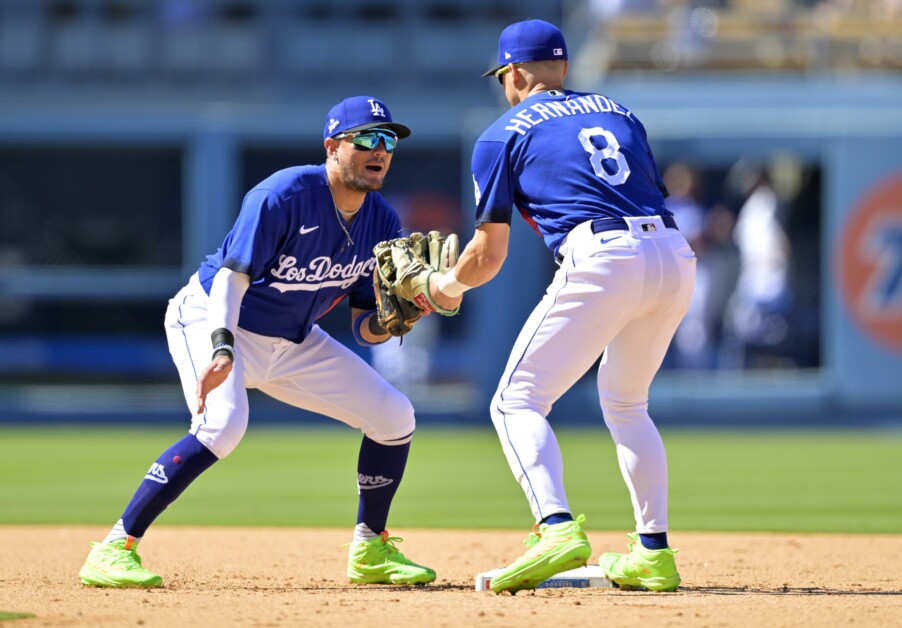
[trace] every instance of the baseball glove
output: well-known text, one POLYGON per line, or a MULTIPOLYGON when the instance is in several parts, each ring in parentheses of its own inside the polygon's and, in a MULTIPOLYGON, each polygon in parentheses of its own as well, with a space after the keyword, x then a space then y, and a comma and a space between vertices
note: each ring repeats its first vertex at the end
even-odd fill
MULTIPOLYGON (((421 311, 436 312, 445 316, 457 315, 459 309, 447 310, 440 307, 434 302, 429 292, 429 276, 435 272, 445 272, 457 263, 459 252, 459 240, 456 234, 443 235, 437 231, 432 231, 425 235, 416 231, 406 238, 399 238, 381 242, 374 247, 377 271, 374 276, 374 283, 378 284, 377 293, 377 300, 386 293, 396 297, 401 307, 405 307, 405 301, 411 304, 421 311)), ((382 307, 376 309, 382 322, 382 307)), ((387 321, 391 318, 386 312, 387 321)))
POLYGON ((400 337, 409 332, 422 315, 422 310, 413 303, 399 298, 390 291, 390 287, 382 283, 380 273, 376 272, 373 276, 374 288, 377 306, 376 313, 378 324, 386 331, 393 336, 400 337))

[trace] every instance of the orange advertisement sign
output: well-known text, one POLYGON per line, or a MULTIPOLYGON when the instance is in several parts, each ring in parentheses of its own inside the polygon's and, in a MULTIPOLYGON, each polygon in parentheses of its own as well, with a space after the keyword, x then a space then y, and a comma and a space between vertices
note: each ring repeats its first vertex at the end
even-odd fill
POLYGON ((843 303, 855 322, 867 336, 881 346, 895 352, 902 352, 902 172, 897 172, 868 189, 854 206, 840 234, 840 269, 843 303))

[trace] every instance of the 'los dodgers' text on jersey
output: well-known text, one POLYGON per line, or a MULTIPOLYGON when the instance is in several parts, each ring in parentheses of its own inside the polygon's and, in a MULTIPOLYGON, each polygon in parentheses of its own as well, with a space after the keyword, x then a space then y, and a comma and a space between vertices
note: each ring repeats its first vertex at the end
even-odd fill
POLYGON ((372 274, 375 267, 375 257, 371 257, 365 261, 358 262, 356 254, 347 264, 334 263, 330 257, 322 256, 314 258, 306 268, 297 268, 297 258, 289 255, 281 255, 279 259, 279 267, 271 269, 270 273, 275 277, 292 283, 274 282, 268 285, 282 292, 298 290, 317 291, 324 287, 334 287, 339 286, 343 289, 347 289, 355 283, 360 276, 372 274))

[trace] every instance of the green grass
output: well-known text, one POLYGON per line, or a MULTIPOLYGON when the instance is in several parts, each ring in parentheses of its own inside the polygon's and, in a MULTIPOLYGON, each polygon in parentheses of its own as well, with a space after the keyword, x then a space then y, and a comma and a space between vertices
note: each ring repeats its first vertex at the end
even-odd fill
POLYGON ((10 612, 4 611, 0 611, 0 621, 19 619, 33 618, 35 615, 31 613, 10 612))
MULTIPOLYGON (((681 530, 850 532, 855 533, 902 533, 902 434, 895 432, 811 431, 690 431, 663 429, 670 465, 671 529, 681 530)), ((356 458, 360 435, 342 426, 331 428, 252 428, 234 454, 211 469, 159 518, 160 525, 195 525, 350 526, 356 516, 356 458)), ((151 429, 45 427, 39 429, 0 427, 0 524, 114 523, 156 456, 185 433, 179 427, 151 429)), ((415 439, 408 468, 390 519, 390 527, 529 528, 532 517, 491 429, 441 429, 421 426, 415 439)), ((630 531, 633 527, 631 506, 607 431, 600 429, 558 429, 564 459, 569 501, 575 513, 585 512, 589 529, 630 531)))

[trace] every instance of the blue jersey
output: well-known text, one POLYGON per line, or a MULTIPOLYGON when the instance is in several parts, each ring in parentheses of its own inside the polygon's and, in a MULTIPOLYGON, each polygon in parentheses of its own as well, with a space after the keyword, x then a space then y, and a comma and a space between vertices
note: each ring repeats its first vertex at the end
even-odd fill
POLYGON ((346 234, 342 226, 348 227, 335 208, 323 165, 294 167, 276 172, 247 193, 237 220, 218 251, 205 259, 198 272, 200 282, 208 295, 215 275, 221 266, 250 275, 251 284, 242 301, 238 327, 257 334, 280 337, 299 343, 305 338, 315 321, 348 295, 351 308, 376 309, 372 278, 375 265, 373 248, 378 242, 402 236, 400 218, 379 193, 369 192, 346 234))
POLYGON ((553 90, 532 95, 502 116, 481 135, 474 148, 472 166, 476 197, 476 225, 487 223, 510 223, 514 205, 555 254, 564 237, 576 226, 588 220, 604 217, 670 215, 663 205, 666 191, 648 143, 644 127, 630 111, 602 95, 569 91, 553 90))

